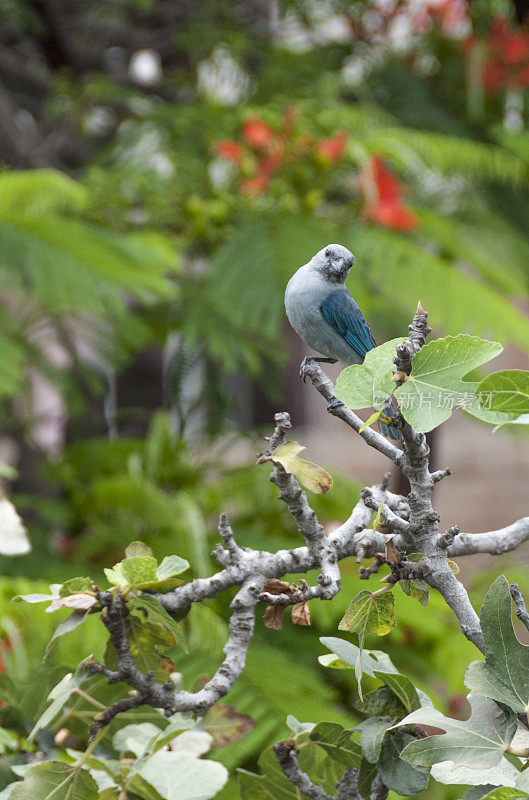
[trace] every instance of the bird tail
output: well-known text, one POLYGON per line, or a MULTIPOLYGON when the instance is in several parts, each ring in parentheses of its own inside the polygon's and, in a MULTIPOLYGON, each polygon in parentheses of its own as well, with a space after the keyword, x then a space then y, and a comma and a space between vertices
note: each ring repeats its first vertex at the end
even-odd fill
MULTIPOLYGON (((395 440, 401 440, 401 434, 399 429, 393 426, 389 426, 386 424, 379 422, 379 431, 386 437, 395 440)), ((394 418, 395 414, 395 410, 391 401, 391 399, 389 399, 384 406, 381 413, 390 418, 394 418)))

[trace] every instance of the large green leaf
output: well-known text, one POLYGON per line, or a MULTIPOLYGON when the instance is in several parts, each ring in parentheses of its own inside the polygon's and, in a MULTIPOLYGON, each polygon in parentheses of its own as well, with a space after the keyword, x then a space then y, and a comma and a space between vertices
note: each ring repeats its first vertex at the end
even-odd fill
POLYGON ((511 711, 500 706, 489 698, 471 695, 469 699, 472 711, 469 719, 464 721, 445 717, 434 708, 419 708, 399 722, 397 726, 412 724, 424 724, 443 729, 446 733, 416 740, 406 746, 401 757, 413 765, 430 765, 444 761, 453 761, 455 766, 459 765, 476 768, 489 768, 500 763, 506 748, 510 745, 517 727, 516 717, 511 711))
POLYGON ((398 733, 385 737, 382 745, 380 757, 377 765, 380 776, 385 784, 399 795, 408 796, 414 795, 426 788, 428 784, 430 769, 426 766, 418 766, 402 760, 402 751, 413 742, 413 738, 406 734, 398 733))
POLYGON ((153 789, 164 800, 209 800, 221 789, 228 779, 228 772, 224 766, 214 761, 199 758, 184 749, 173 751, 159 751, 148 758, 139 762, 131 772, 126 782, 126 787, 128 791, 148 800, 157 796, 148 792, 148 788, 153 789))
POLYGON ((450 418, 454 407, 459 406, 477 416, 482 416, 475 393, 477 382, 466 382, 461 380, 467 373, 498 355, 503 349, 499 343, 486 341, 474 336, 463 334, 454 337, 450 336, 427 343, 414 357, 411 374, 404 384, 396 390, 395 395, 404 416, 411 425, 419 431, 428 432, 450 418))
POLYGON ((373 717, 365 720, 355 728, 361 731, 360 743, 363 757, 372 763, 376 763, 379 757, 382 744, 385 734, 395 721, 394 717, 373 717))
POLYGON ((482 403, 493 410, 519 415, 529 413, 529 371, 513 369, 493 373, 485 377, 476 388, 476 394, 482 403))
POLYGON ((340 374, 337 380, 335 390, 336 397, 352 409, 361 409, 370 407, 381 408, 395 389, 395 385, 391 378, 394 371, 393 359, 396 355, 396 346, 404 341, 402 337, 387 342, 369 351, 362 364, 346 367, 340 374))
POLYGON ((16 784, 9 796, 10 800, 53 800, 97 800, 99 793, 97 783, 86 770, 53 761, 35 765, 24 773, 24 780, 16 784))
POLYGON ((503 703, 518 713, 527 713, 529 709, 529 648, 519 642, 515 634, 511 617, 511 600, 508 582, 505 576, 498 576, 486 594, 480 613, 480 618, 485 644, 485 662, 475 661, 468 667, 465 677, 465 684, 475 692, 503 703))
POLYGON ((337 723, 323 722, 316 725, 309 735, 310 740, 314 742, 327 752, 333 759, 346 766, 359 767, 362 759, 362 751, 360 747, 357 743, 352 741, 353 730, 345 729, 337 723))

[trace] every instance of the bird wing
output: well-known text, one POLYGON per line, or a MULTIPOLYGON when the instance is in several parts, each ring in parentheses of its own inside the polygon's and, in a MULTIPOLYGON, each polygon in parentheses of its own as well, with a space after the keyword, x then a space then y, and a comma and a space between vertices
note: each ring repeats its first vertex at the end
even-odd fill
POLYGON ((348 292, 334 292, 323 301, 320 307, 323 317, 334 329, 352 348, 363 359, 368 351, 376 347, 376 343, 369 327, 359 307, 348 292))

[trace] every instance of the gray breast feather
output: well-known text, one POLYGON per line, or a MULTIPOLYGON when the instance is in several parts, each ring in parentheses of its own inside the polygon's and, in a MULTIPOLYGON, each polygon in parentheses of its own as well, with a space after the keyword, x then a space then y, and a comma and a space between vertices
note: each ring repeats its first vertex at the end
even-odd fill
POLYGON ((293 328, 303 341, 310 347, 326 357, 334 358, 344 363, 349 364, 361 363, 362 359, 332 327, 324 318, 320 309, 321 304, 331 293, 341 289, 347 293, 345 286, 339 287, 330 284, 317 272, 311 269, 308 264, 298 270, 288 283, 285 293, 285 305, 287 316, 293 328))

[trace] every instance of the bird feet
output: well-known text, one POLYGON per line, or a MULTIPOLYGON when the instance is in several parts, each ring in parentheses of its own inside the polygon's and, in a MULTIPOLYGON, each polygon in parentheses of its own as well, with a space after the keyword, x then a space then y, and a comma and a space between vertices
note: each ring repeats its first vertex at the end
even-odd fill
POLYGON ((300 380, 301 378, 305 384, 306 382, 305 367, 312 363, 316 360, 315 357, 307 356, 302 361, 299 368, 299 372, 300 380))
POLYGON ((305 367, 312 363, 328 363, 333 364, 337 362, 337 359, 328 357, 320 357, 308 356, 303 359, 300 365, 299 371, 299 375, 305 384, 306 382, 305 367))
POLYGON ((336 398, 333 398, 329 403, 327 407, 327 411, 331 412, 338 408, 346 406, 343 402, 336 398))

